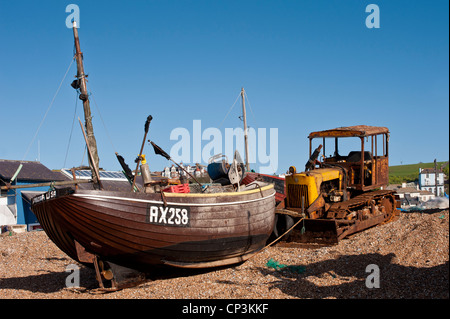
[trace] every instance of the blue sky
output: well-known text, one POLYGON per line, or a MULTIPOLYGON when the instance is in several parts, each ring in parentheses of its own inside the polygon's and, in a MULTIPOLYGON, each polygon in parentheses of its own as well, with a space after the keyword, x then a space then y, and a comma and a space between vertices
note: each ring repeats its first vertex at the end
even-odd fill
MULTIPOLYGON (((199 1, 10 1, 0 0, 0 111, 0 159, 34 160, 38 158, 46 166, 53 169, 87 164, 87 158, 83 159, 84 143, 78 122, 72 127, 76 106, 76 117, 83 118, 81 101, 76 102, 76 93, 70 86, 77 69, 74 62, 34 141, 30 144, 71 61, 73 54, 73 33, 65 26, 67 4, 77 4, 80 10, 80 38, 91 97, 91 105, 101 167, 112 170, 120 168, 113 152, 121 153, 132 168, 142 142, 146 116, 153 115, 148 137, 169 152, 176 141, 170 139, 171 132, 180 126, 192 132, 193 120, 201 120, 202 128, 215 127, 220 129, 241 127, 239 101, 225 119, 241 88, 245 88, 252 109, 247 108, 248 125, 255 128, 278 128, 278 173, 284 173, 291 164, 302 168, 308 157, 308 132, 331 128, 362 124, 388 127, 390 131, 390 165, 449 160, 449 1, 335 1, 329 0, 307 1, 199 1), (366 28, 366 5, 376 3, 380 10, 380 29, 366 28)), ((144 149, 152 170, 159 170, 171 163, 154 154, 148 143, 144 149)))

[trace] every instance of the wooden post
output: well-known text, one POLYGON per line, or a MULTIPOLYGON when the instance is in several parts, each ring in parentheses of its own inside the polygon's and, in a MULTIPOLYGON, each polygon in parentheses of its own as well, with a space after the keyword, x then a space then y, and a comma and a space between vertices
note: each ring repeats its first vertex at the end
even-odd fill
POLYGON ((92 180, 74 180, 72 181, 68 181, 48 182, 38 183, 34 184, 18 185, 11 185, 1 186, 0 189, 2 190, 17 189, 32 188, 36 187, 53 186, 58 186, 78 184, 85 183, 92 183, 92 180))
POLYGON ((77 76, 79 88, 81 93, 79 97, 83 102, 86 132, 88 143, 88 148, 92 153, 92 158, 89 158, 89 163, 91 170, 93 179, 96 184, 100 178, 97 174, 99 167, 99 160, 97 146, 95 137, 93 129, 91 112, 86 83, 86 76, 84 72, 83 61, 83 55, 80 49, 80 45, 76 23, 74 20, 73 25, 73 32, 74 36, 76 53, 77 71, 77 76))
MULTIPOLYGON (((79 119, 80 126, 82 130, 83 135, 85 139, 87 146, 89 158, 91 159, 91 162, 93 162, 93 154, 88 143, 88 139, 83 127, 81 120, 79 119)), ((100 189, 103 189, 99 176, 99 172, 98 168, 94 166, 94 170, 92 171, 92 175, 98 176, 96 180, 94 180, 95 185, 96 183, 100 189)))

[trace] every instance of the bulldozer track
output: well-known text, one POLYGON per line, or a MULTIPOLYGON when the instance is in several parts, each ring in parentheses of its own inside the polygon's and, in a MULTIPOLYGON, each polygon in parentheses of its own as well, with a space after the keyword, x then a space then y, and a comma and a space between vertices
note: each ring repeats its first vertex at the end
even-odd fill
MULTIPOLYGON (((359 195, 351 199, 344 202, 335 203, 331 205, 330 209, 328 211, 328 215, 334 215, 337 219, 346 217, 345 216, 349 213, 355 209, 360 208, 358 207, 368 206, 372 200, 377 200, 387 196, 387 195, 391 195, 393 197, 395 192, 391 190, 378 190, 359 195)), ((392 208, 395 209, 395 207, 392 208)))
POLYGON ((297 241, 319 243, 337 243, 342 239, 350 235, 374 226, 386 223, 394 220, 398 215, 395 205, 394 191, 388 190, 378 190, 359 195, 347 201, 332 204, 327 212, 327 217, 320 219, 305 219, 306 233, 297 238, 297 241), (344 218, 352 213, 371 206, 374 200, 378 207, 384 206, 384 211, 376 215, 370 215, 365 218, 354 216, 350 219, 344 218))

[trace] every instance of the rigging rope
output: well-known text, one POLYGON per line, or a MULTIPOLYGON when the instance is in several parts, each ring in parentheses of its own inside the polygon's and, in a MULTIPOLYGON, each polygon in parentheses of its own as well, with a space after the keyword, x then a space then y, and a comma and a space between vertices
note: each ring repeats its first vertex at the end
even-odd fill
POLYGON ((220 127, 222 126, 225 120, 228 116, 236 103, 241 95, 240 92, 235 101, 229 110, 225 117, 222 121, 220 125, 218 126, 220 127))
MULTIPOLYGON (((259 126, 256 122, 256 118, 254 114, 249 100, 246 92, 244 92, 246 98, 249 106, 250 108, 251 113, 254 121, 257 127, 259 127, 259 126)), ((269 165, 275 175, 276 171, 273 167, 270 161, 269 160, 269 165)), ((267 149, 266 150, 267 152, 267 149)))
POLYGON ((54 102, 56 97, 59 92, 62 85, 75 59, 75 55, 73 57, 70 64, 65 73, 63 78, 60 83, 56 92, 52 99, 50 104, 45 113, 43 118, 40 123, 28 147, 22 159, 22 161, 24 161, 34 141, 37 136, 39 131, 45 120, 47 115, 51 108, 54 102))
POLYGON ((256 123, 256 118, 254 114, 249 100, 247 94, 245 90, 244 93, 247 100, 248 105, 249 105, 252 116, 255 123, 256 123))
MULTIPOLYGON (((88 94, 89 97, 92 97, 94 104, 104 128, 105 132, 113 150, 114 150, 114 153, 117 153, 115 146, 113 142, 110 134, 104 121, 101 113, 92 91, 96 91, 94 90, 90 91, 88 87, 92 88, 91 84, 86 83, 86 87, 88 94)), ((88 63, 84 62, 85 70, 87 64, 88 63)), ((87 75, 86 77, 86 81, 87 83, 87 75)))
POLYGON ((83 166, 84 159, 87 151, 87 145, 85 145, 83 154, 81 162, 82 163, 78 166, 81 167, 83 166))
POLYGON ((94 104, 99 115, 105 130, 106 134, 113 149, 115 153, 117 153, 114 145, 108 130, 107 129, 107 128, 104 121, 99 108, 96 102, 94 95, 91 92, 90 95, 92 98, 94 102, 94 104))
POLYGON ((76 92, 75 99, 75 107, 73 120, 71 129, 68 143, 65 156, 64 163, 63 167, 66 167, 66 162, 68 154, 71 141, 74 125, 76 117, 77 108, 78 102, 78 92, 76 92))

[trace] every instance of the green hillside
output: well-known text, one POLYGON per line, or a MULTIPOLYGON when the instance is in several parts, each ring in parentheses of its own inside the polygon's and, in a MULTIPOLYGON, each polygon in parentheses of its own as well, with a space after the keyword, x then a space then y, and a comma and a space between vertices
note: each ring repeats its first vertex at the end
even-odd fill
MULTIPOLYGON (((410 182, 414 181, 418 179, 419 172, 419 168, 434 168, 434 162, 429 163, 423 163, 403 165, 391 166, 389 168, 389 184, 398 184, 404 182, 410 182)), ((448 166, 444 168, 444 172, 448 177, 449 170, 448 166)), ((446 162, 437 162, 438 169, 446 162)))

